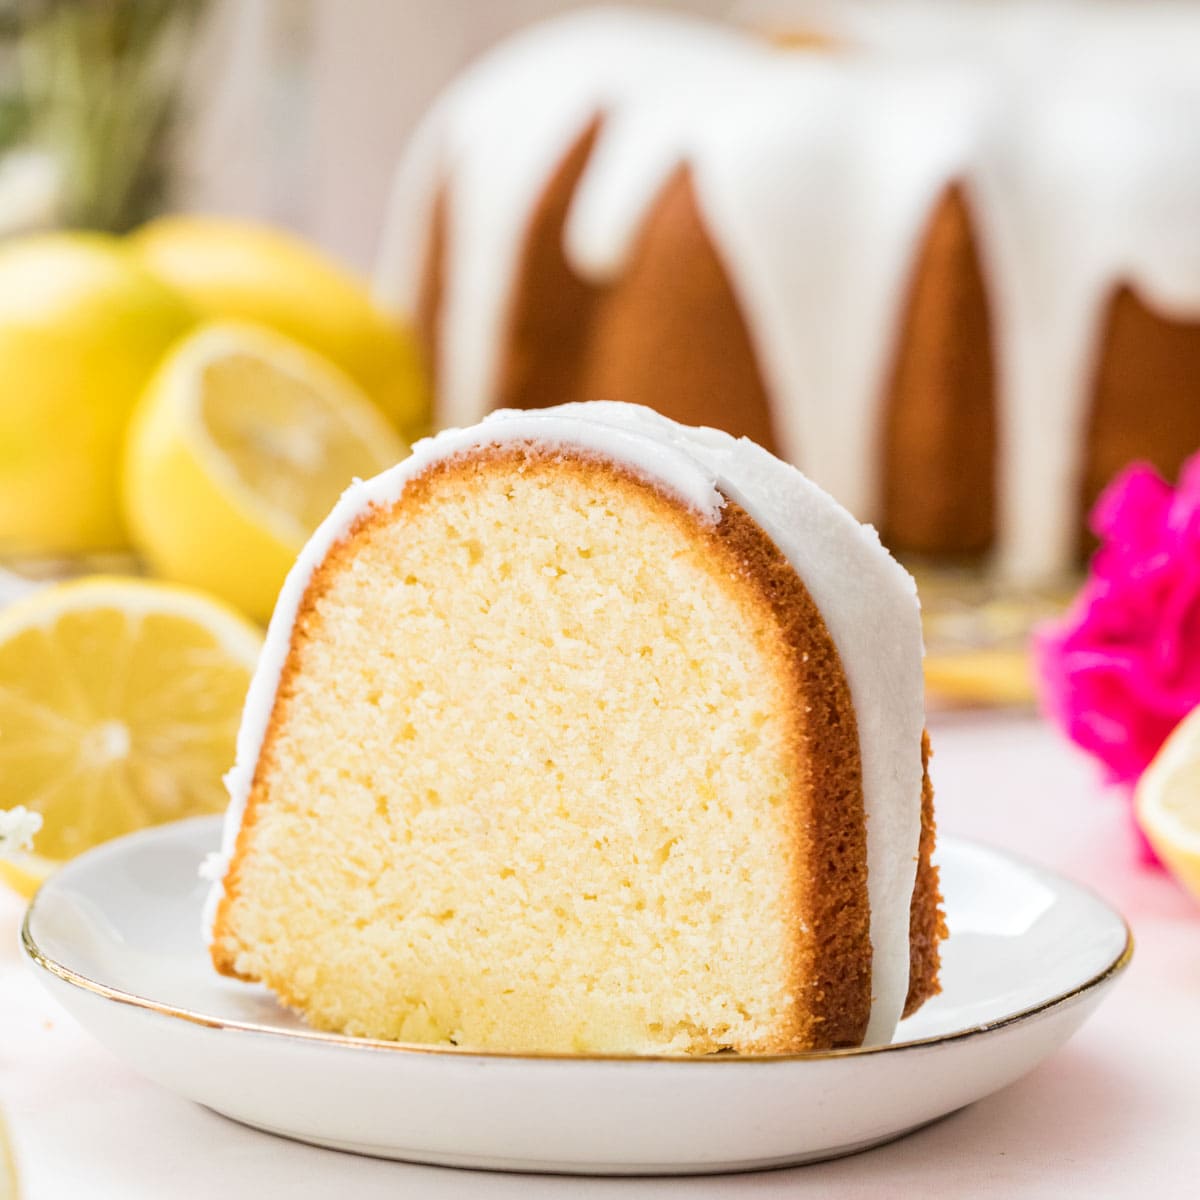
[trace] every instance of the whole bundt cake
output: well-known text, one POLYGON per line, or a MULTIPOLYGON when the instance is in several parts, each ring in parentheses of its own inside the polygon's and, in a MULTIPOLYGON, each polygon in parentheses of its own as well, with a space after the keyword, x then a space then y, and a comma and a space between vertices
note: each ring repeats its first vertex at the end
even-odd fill
POLYGON ((748 435, 797 464, 902 552, 961 557, 993 552, 1011 577, 1047 578, 1078 560, 1084 511, 1118 467, 1141 457, 1170 474, 1200 439, 1200 13, 1169 4, 924 4, 806 6, 806 38, 785 38, 663 14, 607 9, 570 14, 518 35, 470 68, 435 105, 400 169, 379 285, 416 315, 434 372, 442 422, 468 424, 493 407, 535 407, 571 399, 611 398, 647 404, 676 419, 748 435))

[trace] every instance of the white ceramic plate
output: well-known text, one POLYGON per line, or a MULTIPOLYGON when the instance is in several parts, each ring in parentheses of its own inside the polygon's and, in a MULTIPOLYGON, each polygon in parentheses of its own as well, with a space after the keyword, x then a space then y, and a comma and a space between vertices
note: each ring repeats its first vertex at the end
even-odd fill
POLYGON ((410 1161, 499 1169, 617 1174, 700 1173, 775 1167, 845 1154, 893 1139, 1013 1082, 1066 1040, 1091 1012, 1129 960, 1133 946, 1123 919, 1089 892, 1056 876, 982 846, 944 838, 939 853, 951 937, 944 947, 943 993, 900 1027, 896 1042, 887 1047, 798 1056, 700 1059, 508 1056, 353 1039, 309 1031, 262 990, 214 974, 199 936, 205 887, 197 878, 198 864, 219 841, 219 820, 206 818, 153 829, 107 844, 75 860, 43 886, 30 908, 23 932, 24 951, 54 996, 105 1045, 161 1085, 249 1125, 321 1145, 410 1161))

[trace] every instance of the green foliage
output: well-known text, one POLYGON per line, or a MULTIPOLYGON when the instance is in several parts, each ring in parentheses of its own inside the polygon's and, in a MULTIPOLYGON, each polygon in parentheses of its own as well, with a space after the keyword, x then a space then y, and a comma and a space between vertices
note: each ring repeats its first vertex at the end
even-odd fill
POLYGON ((0 5, 0 152, 21 143, 51 152, 62 167, 61 219, 66 225, 122 232, 142 222, 161 208, 170 176, 172 135, 179 117, 179 71, 206 0, 8 0, 0 5))

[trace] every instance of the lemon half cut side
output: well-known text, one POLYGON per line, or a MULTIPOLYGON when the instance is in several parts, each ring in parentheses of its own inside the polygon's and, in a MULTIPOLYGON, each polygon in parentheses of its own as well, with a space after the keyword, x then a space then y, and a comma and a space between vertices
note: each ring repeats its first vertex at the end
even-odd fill
POLYGON ((1135 798, 1137 821, 1154 849, 1182 884, 1200 901, 1200 709, 1195 709, 1177 726, 1139 780, 1135 798))
POLYGON ((0 795, 6 808, 22 805, 44 817, 32 854, 0 864, 0 876, 26 894, 59 862, 108 839, 161 822, 222 811, 227 801, 221 778, 233 763, 242 704, 261 644, 260 630, 231 608, 204 595, 174 585, 128 578, 100 576, 44 588, 0 610, 0 795))
POLYGON ((316 351, 346 372, 408 439, 429 433, 429 389, 414 336, 404 322, 375 305, 364 282, 313 246, 281 230, 237 219, 190 214, 159 217, 129 237, 128 246, 146 269, 178 291, 204 318, 241 320, 266 326, 316 351))
POLYGON ((347 376, 316 353, 270 330, 246 324, 221 322, 203 326, 176 346, 152 379, 134 415, 127 439, 124 474, 125 516, 134 544, 157 576, 212 591, 256 620, 266 621, 288 570, 304 543, 354 477, 370 477, 404 457, 408 449, 386 419, 347 376))

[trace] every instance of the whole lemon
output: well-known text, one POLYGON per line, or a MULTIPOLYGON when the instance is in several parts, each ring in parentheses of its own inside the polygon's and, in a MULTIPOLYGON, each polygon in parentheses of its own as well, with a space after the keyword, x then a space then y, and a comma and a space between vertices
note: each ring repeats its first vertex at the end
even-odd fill
POLYGON ((142 389, 167 348, 196 318, 185 300, 138 265, 116 239, 94 234, 64 233, 31 236, 0 245, 0 554, 53 554, 115 549, 125 544, 118 500, 117 468, 127 420, 142 389))
POLYGON ((248 321, 266 325, 317 351, 351 377, 410 441, 428 432, 430 417, 429 392, 413 337, 397 318, 374 305, 364 282, 298 238, 262 225, 219 217, 180 215, 155 219, 130 237, 130 246, 147 268, 182 293, 207 319, 248 321))

